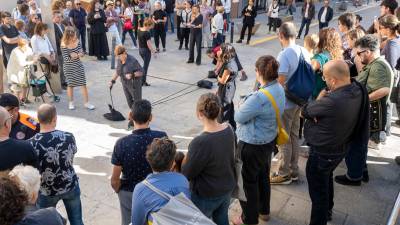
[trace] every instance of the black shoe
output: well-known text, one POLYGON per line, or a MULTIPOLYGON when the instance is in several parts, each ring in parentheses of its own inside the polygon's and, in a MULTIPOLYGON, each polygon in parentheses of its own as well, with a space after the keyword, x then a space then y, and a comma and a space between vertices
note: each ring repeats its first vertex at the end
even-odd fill
POLYGON ((158 47, 155 52, 158 53, 160 52, 160 49, 158 47))
POLYGON ((107 61, 109 59, 107 58, 109 57, 105 56, 104 55, 103 60, 107 61))
POLYGON ((238 39, 240 40, 236 41, 236 43, 242 43, 242 39, 238 39))
POLYGON ((396 156, 398 157, 395 157, 395 161, 399 166, 400 164, 400 156, 396 156))
POLYGON ((101 56, 97 56, 97 60, 102 61, 103 60, 101 56))
POLYGON ((369 181, 369 175, 368 171, 364 171, 363 174, 363 176, 362 181, 366 183, 370 182, 369 181))
POLYGON ((190 60, 186 62, 189 63, 187 64, 193 63, 195 62, 190 60))
POLYGON ((248 41, 247 40, 246 45, 249 45, 250 43, 250 41, 248 41))
POLYGON ((335 182, 339 184, 351 186, 360 186, 361 184, 361 180, 357 181, 353 181, 348 179, 346 175, 341 175, 339 176, 335 176, 335 182))
POLYGON ((141 85, 144 86, 150 86, 150 84, 146 82, 145 82, 141 85))
POLYGON ((201 65, 201 62, 196 62, 196 65, 199 66, 201 65))
POLYGON ((327 221, 332 221, 332 210, 328 210, 327 219, 327 221))
POLYGON ((189 49, 186 45, 185 50, 189 50, 189 49))
POLYGON ((178 46, 180 47, 177 49, 182 50, 182 46, 178 46))

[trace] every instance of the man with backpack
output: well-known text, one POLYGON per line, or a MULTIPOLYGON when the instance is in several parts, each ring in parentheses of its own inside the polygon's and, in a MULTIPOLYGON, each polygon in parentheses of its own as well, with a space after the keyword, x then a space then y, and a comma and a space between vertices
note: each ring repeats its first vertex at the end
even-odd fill
POLYGON ((293 181, 298 180, 298 166, 299 146, 298 139, 300 123, 300 109, 299 102, 288 96, 292 96, 296 95, 306 101, 311 94, 309 93, 312 85, 313 87, 312 81, 309 83, 292 82, 300 80, 299 77, 309 77, 311 80, 314 75, 310 64, 310 57, 307 50, 295 43, 297 33, 295 25, 290 22, 283 23, 279 29, 278 37, 283 49, 279 54, 277 58, 280 65, 278 71, 279 76, 278 80, 281 85, 285 87, 286 97, 286 104, 282 119, 284 127, 289 135, 289 141, 287 144, 280 146, 279 168, 277 172, 271 175, 271 184, 289 184, 293 181), (298 104, 294 103, 295 100, 298 104))

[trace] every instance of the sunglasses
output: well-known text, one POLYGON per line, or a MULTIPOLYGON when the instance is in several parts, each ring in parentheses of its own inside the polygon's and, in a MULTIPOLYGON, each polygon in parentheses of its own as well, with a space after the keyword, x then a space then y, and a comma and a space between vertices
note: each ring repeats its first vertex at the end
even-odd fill
POLYGON ((363 53, 369 50, 365 50, 355 53, 359 56, 363 53))
POLYGON ((77 5, 81 5, 81 3, 74 3, 77 5))

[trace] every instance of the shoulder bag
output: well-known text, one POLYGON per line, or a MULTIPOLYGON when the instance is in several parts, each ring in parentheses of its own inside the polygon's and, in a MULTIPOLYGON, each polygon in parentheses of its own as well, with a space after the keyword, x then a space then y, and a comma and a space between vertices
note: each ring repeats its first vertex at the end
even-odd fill
POLYGON ((283 127, 281 121, 280 117, 280 113, 279 109, 276 104, 274 97, 270 94, 268 90, 264 89, 260 88, 262 89, 259 89, 270 101, 275 111, 278 128, 277 141, 277 145, 282 145, 286 144, 289 140, 289 136, 283 127))

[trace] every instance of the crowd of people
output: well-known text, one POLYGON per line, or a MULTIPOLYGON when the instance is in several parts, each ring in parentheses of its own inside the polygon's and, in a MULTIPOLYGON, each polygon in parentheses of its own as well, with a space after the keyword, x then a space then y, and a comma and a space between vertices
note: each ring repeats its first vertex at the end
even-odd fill
MULTIPOLYGON (((367 30, 359 24, 361 18, 353 13, 343 13, 338 19, 338 30, 329 26, 333 12, 326 0, 318 15, 320 31, 316 34, 309 34, 309 25, 316 11, 312 1, 307 0, 302 8, 302 22, 299 31, 291 21, 279 24, 274 10, 280 10, 276 0, 269 8, 270 26, 276 31, 282 50, 277 56, 263 55, 254 62, 256 84, 253 91, 243 97, 235 108, 236 81, 241 71, 241 80, 247 78, 234 47, 224 41, 230 18, 230 1, 218 1, 214 7, 203 1, 201 5, 188 1, 157 1, 152 5, 144 0, 133 4, 117 1, 93 1, 87 13, 81 6, 79 0, 60 5, 54 4, 53 22, 55 26, 57 54, 47 37, 48 25, 40 21, 40 9, 31 1, 27 3, 21 0, 13 13, 2 12, 1 38, 4 51, 4 60, 13 93, 0 93, 0 220, 4 225, 25 224, 66 224, 66 220, 54 208, 59 201, 63 201, 70 225, 83 225, 83 220, 79 179, 73 167, 73 160, 78 148, 73 134, 57 129, 57 110, 55 105, 41 104, 37 111, 37 120, 19 111, 22 102, 27 104, 25 72, 35 62, 50 66, 61 61, 69 102, 69 109, 74 109, 73 87, 81 87, 87 109, 95 109, 89 102, 84 69, 80 58, 86 54, 85 40, 86 22, 90 23, 89 54, 105 61, 110 52, 106 33, 116 38, 117 46, 113 50, 117 59, 116 70, 109 83, 111 89, 120 78, 130 112, 129 119, 134 131, 116 142, 111 157, 112 173, 110 187, 118 194, 122 225, 142 225, 160 221, 175 197, 185 199, 186 205, 194 205, 195 215, 187 215, 184 209, 173 217, 200 218, 199 214, 211 219, 209 224, 228 225, 257 224, 271 219, 271 185, 288 184, 299 180, 299 166, 300 136, 304 136, 305 142, 309 147, 305 170, 311 204, 310 225, 326 225, 334 216, 334 183, 354 186, 367 185, 370 179, 367 164, 368 149, 379 150, 391 134, 392 111, 394 106, 400 111, 399 81, 400 59, 400 22, 397 16, 399 10, 397 0, 383 0, 380 5, 380 15, 367 30), (190 143, 186 154, 177 151, 176 145, 165 132, 149 128, 153 118, 151 102, 142 98, 141 87, 149 85, 146 79, 151 56, 160 50, 160 38, 163 51, 167 51, 165 37, 169 26, 174 33, 174 14, 178 17, 177 35, 181 46, 190 51, 188 63, 201 63, 201 46, 210 47, 207 53, 215 66, 209 73, 218 83, 218 92, 204 94, 199 97, 195 112, 204 129, 190 143), (134 47, 138 46, 143 65, 124 46, 126 32, 131 36, 134 47), (233 197, 239 200, 242 213, 230 221, 227 214, 233 197), (333 177, 333 172, 343 160, 348 169, 345 174, 333 177), (278 171, 271 171, 272 157, 278 152, 278 171), (304 47, 296 43, 305 25, 304 47), (34 32, 29 34, 29 18, 35 18, 34 32), (198 55, 195 61, 194 51, 196 45, 198 55), (155 40, 155 48, 151 40, 153 36, 155 40)), ((242 42, 247 28, 249 43, 256 13, 254 2, 250 0, 242 12, 244 23, 238 43, 242 42)), ((400 166, 400 155, 395 160, 400 166)))

